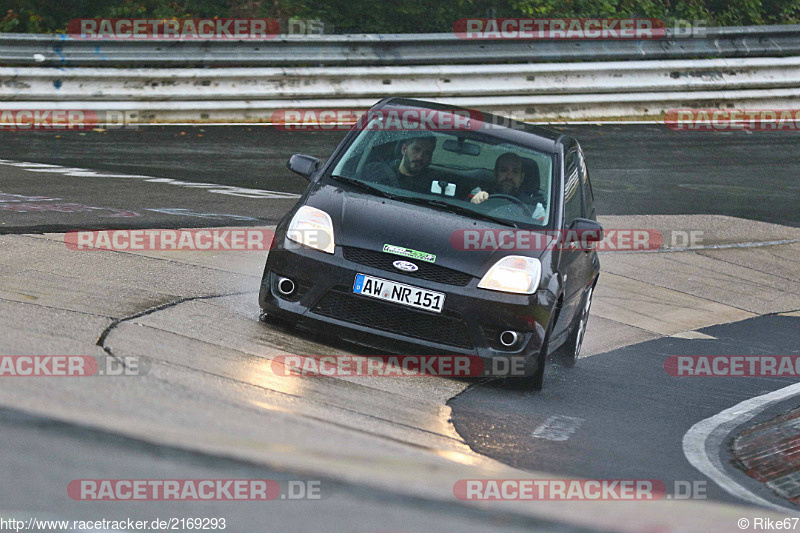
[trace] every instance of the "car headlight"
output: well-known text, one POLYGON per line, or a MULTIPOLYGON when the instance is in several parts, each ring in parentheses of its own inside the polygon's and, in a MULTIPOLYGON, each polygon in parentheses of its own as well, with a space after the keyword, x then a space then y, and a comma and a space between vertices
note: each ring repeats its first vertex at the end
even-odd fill
POLYGON ((495 264, 480 281, 477 287, 485 289, 513 293, 532 294, 537 290, 541 277, 541 264, 538 259, 513 255, 504 257, 495 264))
POLYGON ((324 211, 308 206, 302 206, 293 217, 288 227, 286 237, 290 240, 308 247, 316 249, 330 254, 334 253, 335 246, 333 228, 332 222, 330 216, 324 211))

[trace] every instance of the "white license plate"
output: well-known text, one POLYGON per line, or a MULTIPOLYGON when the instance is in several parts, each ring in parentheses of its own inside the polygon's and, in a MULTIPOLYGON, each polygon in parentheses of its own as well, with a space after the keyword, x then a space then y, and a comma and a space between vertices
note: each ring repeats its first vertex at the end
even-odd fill
POLYGON ((442 312, 445 294, 366 275, 357 273, 353 289, 354 293, 397 303, 439 313, 442 312))

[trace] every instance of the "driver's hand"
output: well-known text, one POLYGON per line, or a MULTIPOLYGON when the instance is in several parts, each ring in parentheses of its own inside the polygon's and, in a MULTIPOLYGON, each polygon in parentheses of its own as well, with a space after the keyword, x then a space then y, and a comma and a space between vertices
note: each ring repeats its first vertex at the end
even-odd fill
POLYGON ((475 204, 479 204, 488 199, 489 195, 489 193, 485 191, 480 191, 472 198, 471 203, 475 204))

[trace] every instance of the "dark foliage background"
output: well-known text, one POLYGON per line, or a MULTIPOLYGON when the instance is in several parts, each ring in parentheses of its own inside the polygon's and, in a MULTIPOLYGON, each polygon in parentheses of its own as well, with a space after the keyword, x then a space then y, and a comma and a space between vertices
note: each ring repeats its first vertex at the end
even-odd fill
POLYGON ((642 17, 662 19, 702 20, 706 26, 781 24, 800 24, 800 0, 1 0, 0 5, 0 32, 39 33, 65 32, 68 21, 77 18, 109 18, 142 17, 152 18, 229 17, 318 19, 324 22, 327 33, 419 33, 452 31, 454 21, 464 18, 503 17, 642 17))

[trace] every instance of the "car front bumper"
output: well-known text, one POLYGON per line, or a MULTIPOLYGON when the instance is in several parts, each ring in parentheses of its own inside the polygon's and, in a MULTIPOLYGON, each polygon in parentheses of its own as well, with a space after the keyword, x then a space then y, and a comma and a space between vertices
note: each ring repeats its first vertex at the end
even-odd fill
POLYGON ((485 361, 501 359, 526 359, 526 375, 534 370, 556 299, 549 291, 541 289, 532 295, 516 295, 476 288, 480 279, 473 277, 463 286, 409 276, 395 270, 387 270, 345 258, 345 249, 337 245, 334 255, 290 243, 291 249, 279 241, 269 254, 261 285, 259 303, 264 312, 319 330, 322 323, 337 329, 340 337, 386 351, 398 353, 477 355, 485 361), (442 313, 431 312, 352 293, 354 280, 357 273, 365 274, 446 294, 442 313), (286 277, 295 282, 295 291, 289 296, 281 294, 276 287, 279 277, 286 277), (513 347, 504 347, 499 340, 500 332, 508 330, 516 331, 520 338, 513 347))

